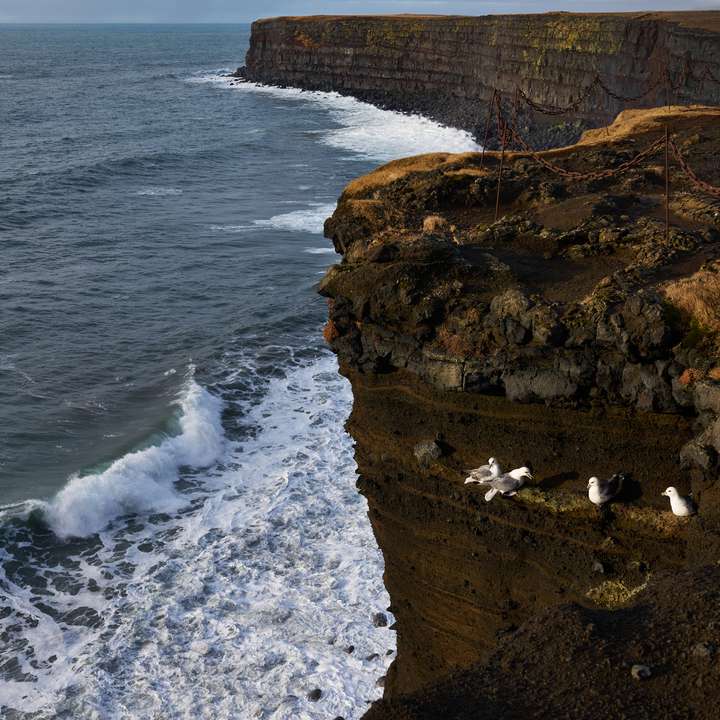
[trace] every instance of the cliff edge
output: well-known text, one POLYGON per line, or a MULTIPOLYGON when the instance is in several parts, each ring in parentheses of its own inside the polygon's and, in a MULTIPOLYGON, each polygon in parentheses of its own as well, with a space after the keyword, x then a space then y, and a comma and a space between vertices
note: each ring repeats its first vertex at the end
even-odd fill
POLYGON ((518 108, 526 134, 536 147, 548 147, 576 140, 583 129, 606 124, 625 107, 693 103, 720 104, 720 12, 689 12, 685 13, 500 15, 473 17, 413 16, 345 16, 285 17, 259 20, 253 24, 250 46, 242 76, 255 82, 348 94, 388 109, 420 113, 445 124, 471 131, 482 144, 488 108, 496 88, 510 102, 517 102, 518 87, 535 103, 552 111, 544 114, 523 101, 518 108), (556 111, 571 106, 570 114, 556 111))
POLYGON ((720 552, 720 343, 720 109, 679 106, 622 113, 610 127, 586 133, 577 145, 540 153, 433 154, 393 162, 348 185, 325 229, 343 260, 328 271, 319 288, 330 306, 325 334, 353 388, 354 406, 347 427, 355 440, 360 490, 368 499, 370 521, 385 559, 385 579, 397 623, 398 654, 386 682, 385 698, 368 718, 493 717, 714 717, 708 682, 715 686, 720 629, 714 616, 716 565, 720 552), (463 483, 467 470, 485 462, 494 455, 507 467, 532 462, 535 480, 515 497, 484 501, 482 491, 463 483), (587 501, 587 478, 620 471, 630 478, 620 500, 600 510, 587 501), (669 484, 692 494, 700 510, 696 517, 675 518, 661 494, 669 484), (668 704, 668 688, 683 692, 679 706, 668 704), (633 665, 648 667, 649 678, 632 677, 633 665), (670 192, 666 215, 666 152, 670 171, 670 192), (624 690, 609 703, 605 695, 613 685, 624 690), (657 639, 652 626, 667 630, 657 639))

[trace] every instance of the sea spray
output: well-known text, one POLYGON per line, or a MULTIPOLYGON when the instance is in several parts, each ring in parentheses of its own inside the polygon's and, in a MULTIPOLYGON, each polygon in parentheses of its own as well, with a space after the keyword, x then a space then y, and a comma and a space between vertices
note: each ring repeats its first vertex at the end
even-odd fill
POLYGON ((419 115, 409 115, 394 111, 383 110, 370 104, 335 92, 307 91, 296 88, 282 88, 247 82, 236 82, 233 78, 219 72, 215 74, 203 74, 191 78, 191 82, 206 82, 230 88, 236 91, 267 94, 290 101, 303 101, 313 103, 325 109, 338 127, 320 131, 318 135, 321 142, 331 147, 352 152, 356 156, 350 159, 386 162, 400 157, 435 152, 451 152, 460 153, 478 151, 482 149, 467 131, 446 126, 419 115))
POLYGON ((51 527, 60 538, 83 537, 99 532, 115 518, 127 514, 145 512, 177 512, 187 501, 174 488, 180 468, 186 466, 199 468, 209 466, 219 458, 223 450, 224 436, 221 421, 222 401, 200 386, 190 375, 177 402, 181 410, 179 435, 164 438, 160 443, 125 455, 112 463, 106 470, 98 473, 73 477, 48 505, 46 513, 51 527))
POLYGON ((301 231, 316 234, 322 234, 325 220, 332 214, 336 207, 335 203, 327 204, 313 203, 310 208, 291 212, 274 216, 268 220, 256 220, 255 225, 296 232, 301 231))
MULTIPOLYGON (((348 382, 338 374, 335 358, 326 354, 288 368, 266 383, 251 363, 234 357, 224 383, 227 392, 260 381, 263 391, 225 402, 241 413, 248 430, 242 441, 222 443, 220 462, 196 475, 201 482, 183 513, 120 519, 94 537, 68 545, 68 561, 61 569, 47 565, 42 558, 36 569, 44 594, 6 584, 18 612, 0 620, 0 654, 3 632, 16 641, 7 651, 36 679, 32 682, 0 680, 0 693, 13 708, 72 717, 164 717, 169 706, 177 718, 232 718, 263 717, 274 720, 329 717, 359 718, 368 700, 381 693, 375 681, 387 671, 395 638, 391 629, 373 627, 372 616, 390 602, 381 581, 382 560, 365 517, 368 505, 356 489, 352 440, 341 429, 353 402, 348 382), (307 693, 316 686, 323 689, 322 704, 307 701, 307 693)), ((209 426, 192 407, 206 407, 207 392, 192 382, 183 398, 182 432, 177 438, 204 435, 209 426)), ((192 461, 206 460, 213 453, 214 434, 208 443, 195 443, 192 461)))

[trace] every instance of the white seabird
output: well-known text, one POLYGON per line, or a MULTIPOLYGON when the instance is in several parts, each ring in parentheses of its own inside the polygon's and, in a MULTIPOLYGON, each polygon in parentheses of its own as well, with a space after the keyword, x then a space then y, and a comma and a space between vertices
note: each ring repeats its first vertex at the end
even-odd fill
POLYGON ((501 475, 484 483, 490 485, 491 489, 484 496, 486 502, 490 502, 494 498, 496 494, 500 493, 504 496, 514 496, 527 480, 533 480, 532 472, 529 467, 523 466, 501 475))
POLYGON ((608 502, 618 495, 622 490, 624 479, 624 475, 616 473, 608 480, 602 480, 595 476, 591 477, 588 482, 588 497, 591 502, 596 505, 602 505, 608 502))
POLYGON ((675 487, 669 486, 661 495, 669 497, 670 501, 671 509, 674 515, 679 516, 690 516, 696 514, 696 507, 691 498, 681 496, 675 487))
POLYGON ((502 470, 497 460, 493 457, 488 459, 488 464, 479 467, 473 470, 469 471, 469 476, 465 479, 465 484, 470 484, 474 483, 479 484, 485 484, 498 477, 502 474, 502 470))

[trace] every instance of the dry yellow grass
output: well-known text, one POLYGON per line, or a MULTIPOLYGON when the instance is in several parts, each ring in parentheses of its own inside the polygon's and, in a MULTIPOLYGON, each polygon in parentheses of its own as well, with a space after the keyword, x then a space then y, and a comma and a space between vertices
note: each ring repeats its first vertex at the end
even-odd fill
MULTIPOLYGON (((576 145, 543 151, 538 154, 550 159, 567 156, 572 153, 580 146, 586 147, 622 141, 631 136, 653 135, 655 139, 661 135, 666 124, 674 131, 681 131, 685 134, 715 126, 720 123, 720 108, 696 105, 627 110, 621 112, 610 126, 586 131, 576 145)), ((395 181, 415 173, 428 173, 439 170, 452 175, 465 174, 478 176, 496 172, 491 163, 499 157, 498 151, 488 151, 486 155, 489 166, 481 169, 475 164, 480 153, 431 153, 393 161, 351 182, 344 191, 345 199, 369 197, 375 191, 395 181)), ((527 156, 524 152, 514 151, 505 153, 508 161, 527 156)))
POLYGON ((720 333, 720 262, 710 267, 701 269, 691 276, 666 284, 662 289, 667 299, 676 307, 697 323, 704 331, 712 333, 720 333))
POLYGON ((585 595, 597 605, 609 609, 616 609, 625 605, 646 588, 651 575, 648 575, 643 583, 634 587, 626 585, 623 581, 617 580, 609 580, 602 583, 598 586, 590 589, 585 595))
POLYGON ((687 132, 696 129, 707 128, 720 121, 720 108, 700 105, 659 107, 645 109, 632 109, 621 111, 610 126, 586 130, 577 144, 584 146, 618 141, 628 137, 651 133, 658 135, 663 132, 666 125, 673 131, 679 129, 687 132))

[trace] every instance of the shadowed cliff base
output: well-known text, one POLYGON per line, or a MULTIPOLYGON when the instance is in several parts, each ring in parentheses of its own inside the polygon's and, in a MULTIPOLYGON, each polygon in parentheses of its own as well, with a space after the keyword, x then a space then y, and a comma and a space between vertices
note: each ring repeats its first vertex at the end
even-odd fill
POLYGON ((606 124, 623 108, 692 103, 720 104, 720 12, 599 14, 553 13, 539 15, 449 16, 337 16, 289 17, 260 20, 253 24, 250 48, 240 74, 250 80, 266 84, 344 93, 388 109, 420 113, 440 122, 472 132, 479 141, 492 147, 499 138, 485 133, 488 108, 496 91, 515 109, 521 129, 535 147, 552 147, 575 141, 585 128, 606 124))
POLYGON ((588 132, 577 145, 550 151, 427 155, 391 163, 349 184, 325 230, 344 260, 329 270, 319 288, 330 304, 326 337, 353 386, 354 404, 347 428, 355 439, 360 491, 368 498, 370 519, 386 564, 385 579, 397 623, 398 655, 386 680, 385 701, 368 717, 485 717, 473 702, 489 709, 488 717, 702 717, 697 690, 717 669, 683 671, 681 659, 691 651, 671 633, 667 645, 657 644, 648 624, 669 625, 670 604, 659 604, 676 577, 675 612, 709 635, 692 642, 720 644, 715 619, 700 593, 720 552, 720 491, 717 484, 720 431, 720 108, 673 107, 622 113, 609 128, 588 132), (462 484, 468 471, 493 455, 508 469, 532 461, 535 479, 515 497, 484 501, 484 489, 462 484), (622 497, 600 510, 587 500, 587 479, 621 471, 630 476, 622 497), (669 484, 693 495, 700 509, 697 517, 675 518, 661 493, 669 484), (604 674, 596 697, 580 681, 592 675, 595 662, 604 674), (629 663, 649 665, 653 676, 642 682, 631 677, 629 663), (688 690, 679 706, 669 704, 665 686, 688 690), (522 676, 515 692, 507 675, 514 662, 522 676), (604 627, 597 643, 587 640, 585 626, 604 627), (602 694, 614 684, 624 689, 606 705, 602 694), (547 678, 552 671, 563 673, 556 691, 547 678), (480 662, 471 675, 460 671, 480 662))
POLYGON ((444 681, 404 698, 380 701, 364 716, 365 720, 506 720, 538 719, 651 720, 659 718, 706 720, 716 719, 720 673, 718 637, 720 630, 720 568, 708 567, 666 576, 648 586, 632 607, 613 611, 593 610, 576 604, 559 606, 544 612, 498 642, 498 647, 487 663, 457 672, 444 681))

